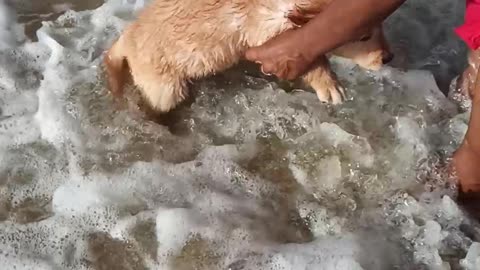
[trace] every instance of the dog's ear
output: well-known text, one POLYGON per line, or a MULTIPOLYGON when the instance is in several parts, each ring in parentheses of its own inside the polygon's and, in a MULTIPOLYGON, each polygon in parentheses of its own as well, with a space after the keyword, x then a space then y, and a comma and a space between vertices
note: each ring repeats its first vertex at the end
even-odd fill
POLYGON ((290 11, 287 17, 295 26, 300 27, 307 23, 323 10, 323 7, 319 7, 305 8, 296 5, 294 9, 290 11))

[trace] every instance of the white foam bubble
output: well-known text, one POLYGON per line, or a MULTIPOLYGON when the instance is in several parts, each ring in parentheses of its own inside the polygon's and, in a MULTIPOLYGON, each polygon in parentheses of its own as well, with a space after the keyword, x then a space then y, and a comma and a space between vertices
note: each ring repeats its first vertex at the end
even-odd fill
POLYGON ((15 43, 15 37, 13 33, 12 34, 13 28, 12 30, 11 25, 14 25, 15 17, 15 11, 8 7, 5 0, 1 0, 0 3, 0 50, 4 50, 4 49, 12 47, 15 43))
POLYGON ((191 230, 198 225, 195 221, 195 213, 190 210, 189 209, 178 209, 170 209, 160 210, 157 216, 156 222, 157 226, 157 239, 159 242, 161 251, 158 253, 166 255, 171 252, 178 253, 182 247, 186 244, 188 237, 193 235, 191 234, 195 232, 191 230))
POLYGON ((464 269, 469 270, 478 269, 480 266, 480 243, 476 242, 474 242, 470 247, 466 256, 465 259, 461 261, 461 264, 464 269))

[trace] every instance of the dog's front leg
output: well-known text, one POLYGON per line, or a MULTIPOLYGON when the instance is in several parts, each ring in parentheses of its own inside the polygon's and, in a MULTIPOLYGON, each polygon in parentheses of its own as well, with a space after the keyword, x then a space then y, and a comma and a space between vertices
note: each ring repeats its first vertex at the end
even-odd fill
POLYGON ((326 56, 323 56, 318 59, 317 66, 302 77, 303 81, 310 86, 316 91, 318 97, 321 102, 336 104, 344 103, 343 102, 346 98, 344 89, 338 80, 336 74, 331 70, 329 62, 326 56))

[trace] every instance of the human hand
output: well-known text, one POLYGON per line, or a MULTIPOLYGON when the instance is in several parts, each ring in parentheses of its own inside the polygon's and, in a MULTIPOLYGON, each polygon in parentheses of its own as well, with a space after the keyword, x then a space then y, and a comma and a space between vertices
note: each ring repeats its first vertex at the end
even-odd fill
POLYGON ((267 75, 276 75, 279 79, 293 80, 304 74, 312 68, 316 58, 304 44, 305 37, 301 29, 296 29, 294 30, 289 30, 273 38, 262 45, 257 47, 253 47, 246 51, 245 56, 247 60, 261 64, 262 72, 267 75))
MULTIPOLYGON (((289 30, 259 46, 251 48, 246 52, 246 59, 261 64, 261 69, 264 74, 269 75, 273 74, 282 79, 293 80, 307 72, 313 65, 315 58, 306 48, 302 46, 303 33, 298 30, 289 30)), ((312 10, 306 11, 298 6, 289 13, 288 19, 298 27, 302 26, 315 17, 321 10, 312 10)))

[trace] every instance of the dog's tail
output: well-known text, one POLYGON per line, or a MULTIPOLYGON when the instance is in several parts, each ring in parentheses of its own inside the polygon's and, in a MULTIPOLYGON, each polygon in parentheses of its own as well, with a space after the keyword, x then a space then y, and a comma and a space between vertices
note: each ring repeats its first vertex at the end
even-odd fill
POLYGON ((121 36, 104 55, 103 63, 105 68, 109 91, 116 97, 123 95, 123 89, 125 84, 128 80, 130 75, 127 57, 124 53, 125 51, 123 41, 123 37, 121 36))

